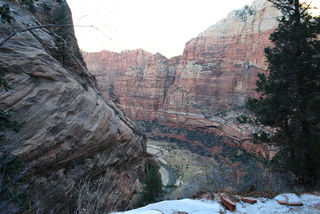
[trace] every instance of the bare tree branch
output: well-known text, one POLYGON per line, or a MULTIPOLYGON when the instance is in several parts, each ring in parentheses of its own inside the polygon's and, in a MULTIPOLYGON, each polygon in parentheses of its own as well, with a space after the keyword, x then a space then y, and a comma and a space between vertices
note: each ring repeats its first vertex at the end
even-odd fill
POLYGON ((13 32, 7 37, 0 42, 0 47, 11 38, 17 34, 37 29, 45 28, 60 27, 71 27, 74 25, 70 24, 66 24, 68 25, 47 25, 37 26, 29 28, 24 29, 19 31, 13 32))
POLYGON ((56 25, 44 25, 32 27, 24 29, 19 31, 13 32, 8 36, 1 41, 0 43, 0 47, 10 39, 17 34, 23 33, 24 32, 33 30, 37 29, 46 28, 63 27, 91 27, 97 29, 97 28, 92 25, 88 26, 75 26, 72 24, 58 25, 54 24, 56 25))
POLYGON ((54 24, 56 25, 44 25, 32 27, 24 29, 19 31, 13 32, 8 36, 1 41, 0 43, 0 47, 10 39, 17 34, 23 33, 24 32, 33 30, 37 29, 46 28, 63 27, 89 27, 93 28, 97 30, 106 37, 110 40, 112 40, 113 39, 103 33, 102 31, 93 25, 83 26, 85 25, 76 25, 70 24, 60 25, 54 24))

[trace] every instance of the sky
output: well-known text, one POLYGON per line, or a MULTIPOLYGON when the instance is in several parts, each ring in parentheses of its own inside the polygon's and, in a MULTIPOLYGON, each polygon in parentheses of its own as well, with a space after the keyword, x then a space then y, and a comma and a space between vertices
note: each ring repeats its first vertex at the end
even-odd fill
POLYGON ((74 24, 76 25, 75 30, 79 45, 82 50, 90 52, 96 52, 104 49, 109 51, 120 52, 123 50, 132 50, 140 48, 153 53, 159 52, 169 58, 170 57, 182 54, 186 42, 195 37, 209 27, 227 16, 232 10, 239 9, 247 4, 251 4, 254 0, 159 0, 71 0, 67 0, 72 12, 74 24))

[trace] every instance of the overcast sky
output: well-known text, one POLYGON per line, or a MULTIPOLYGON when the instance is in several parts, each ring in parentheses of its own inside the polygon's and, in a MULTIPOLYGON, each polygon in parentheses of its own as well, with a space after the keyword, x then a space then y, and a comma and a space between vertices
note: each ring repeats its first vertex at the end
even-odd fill
POLYGON ((170 57, 182 54, 186 42, 195 37, 199 34, 218 21, 226 17, 228 13, 235 9, 239 9, 247 4, 251 4, 254 0, 89 0, 67 0, 73 15, 74 24, 86 26, 92 25, 95 27, 75 27, 77 38, 81 49, 85 51, 99 51, 103 49, 118 52, 124 50, 141 48, 147 51, 154 53, 159 52, 167 57, 170 57))
POLYGON ((87 51, 99 51, 103 49, 119 52, 123 50, 140 48, 153 53, 159 52, 168 57, 182 54, 186 42, 200 33, 218 21, 227 16, 228 13, 235 9, 239 9, 247 4, 251 4, 254 0, 159 0, 67 0, 72 12, 75 25, 94 25, 95 28, 77 27, 75 29, 79 44, 81 49, 87 51))

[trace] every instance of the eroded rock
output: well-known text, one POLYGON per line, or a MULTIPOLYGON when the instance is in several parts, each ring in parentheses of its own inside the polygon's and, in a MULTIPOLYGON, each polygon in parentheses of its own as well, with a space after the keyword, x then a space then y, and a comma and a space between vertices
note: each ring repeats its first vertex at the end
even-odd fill
MULTIPOLYGON (((91 213, 132 208, 138 198, 138 194, 142 186, 139 180, 145 178, 145 162, 146 146, 145 141, 131 122, 113 102, 109 101, 97 85, 95 78, 85 69, 85 64, 79 56, 79 52, 72 28, 63 29, 49 28, 41 28, 17 34, 0 47, 0 70, 5 71, 5 78, 13 89, 8 91, 0 90, 0 108, 6 110, 10 110, 15 120, 24 122, 24 128, 17 134, 11 133, 6 136, 8 145, 15 147, 14 153, 18 155, 31 164, 33 168, 27 188, 30 198, 30 209, 25 213, 48 212, 60 213, 68 209, 71 213, 78 209, 84 209, 91 213), (55 34, 59 34, 62 30, 65 35, 65 48, 63 53, 55 34)), ((13 15, 16 20, 13 25, 7 24, 0 26, 0 40, 7 37, 12 32, 41 25, 58 24, 55 15, 61 12, 71 21, 70 11, 65 1, 49 1, 43 0, 35 1, 32 6, 20 4, 20 1, 6 1, 0 0, 0 4, 9 4, 13 15)))
POLYGON ((222 203, 228 210, 233 211, 236 209, 236 203, 232 202, 226 195, 220 195, 220 199, 222 203))
POLYGON ((241 197, 241 201, 245 202, 246 203, 254 204, 258 202, 257 201, 255 198, 249 197, 241 197))
POLYGON ((277 26, 276 18, 280 13, 266 0, 256 0, 252 5, 230 13, 228 17, 215 24, 186 43, 183 55, 168 59, 158 53, 154 55, 141 50, 130 51, 119 53, 114 53, 103 51, 99 53, 88 53, 84 57, 90 71, 95 75, 109 94, 119 101, 121 107, 128 117, 137 120, 157 121, 163 124, 178 125, 186 128, 197 129, 223 133, 228 136, 240 140, 248 138, 248 134, 232 123, 215 116, 218 112, 222 112, 244 104, 248 97, 258 96, 254 90, 258 73, 267 73, 267 65, 265 61, 264 48, 270 44, 269 35, 277 26))

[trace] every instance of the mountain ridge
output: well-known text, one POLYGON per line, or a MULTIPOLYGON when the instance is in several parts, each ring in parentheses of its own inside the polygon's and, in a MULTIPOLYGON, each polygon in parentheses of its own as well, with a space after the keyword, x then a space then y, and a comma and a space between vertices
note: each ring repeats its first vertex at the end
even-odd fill
MULTIPOLYGON (((244 104, 248 97, 256 97, 257 93, 253 91, 258 73, 267 73, 267 66, 264 56, 264 47, 270 45, 269 35, 277 26, 276 18, 280 13, 266 0, 257 0, 251 5, 232 12, 224 19, 217 23, 187 42, 182 55, 168 59, 158 54, 151 56, 145 54, 144 64, 140 64, 133 60, 129 66, 124 66, 128 61, 121 65, 119 70, 119 61, 115 60, 110 56, 107 61, 97 53, 86 53, 84 57, 90 72, 97 77, 98 82, 110 91, 111 85, 113 95, 117 100, 121 108, 129 118, 136 120, 158 121, 163 124, 182 126, 193 129, 203 129, 222 132, 233 138, 241 141, 248 137, 248 133, 243 133, 236 124, 221 124, 215 115, 222 111, 230 110, 244 104), (116 77, 107 76, 116 73, 116 77)), ((133 51, 124 56, 123 52, 114 58, 118 60, 120 55, 127 60, 137 53, 133 51)))

